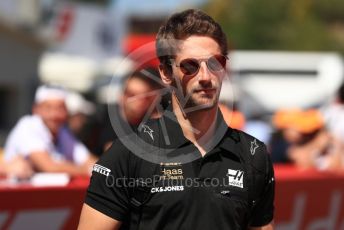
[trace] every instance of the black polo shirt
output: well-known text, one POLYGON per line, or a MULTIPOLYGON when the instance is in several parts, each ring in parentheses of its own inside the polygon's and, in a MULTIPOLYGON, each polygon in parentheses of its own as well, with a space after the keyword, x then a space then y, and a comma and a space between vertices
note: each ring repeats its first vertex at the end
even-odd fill
MULTIPOLYGON (((176 156, 184 153, 178 150, 188 151, 192 150, 200 156, 189 162, 165 161, 160 163, 147 160, 127 148, 120 140, 116 140, 112 146, 95 165, 93 171, 85 202, 88 205, 110 217, 123 222, 122 229, 164 229, 168 230, 183 229, 245 229, 249 226, 264 226, 272 221, 274 206, 274 177, 272 165, 264 144, 243 132, 226 127, 226 132, 209 152, 203 157, 192 143, 184 137, 181 127, 170 117, 163 115, 164 123, 158 120, 150 121, 147 125, 148 129, 141 129, 137 134, 143 139, 161 149, 175 149, 167 153, 176 156), (169 137, 168 146, 166 142, 166 133, 169 137)), ((224 125, 222 116, 219 112, 217 124, 224 125)), ((165 154, 165 150, 156 154, 165 154)))

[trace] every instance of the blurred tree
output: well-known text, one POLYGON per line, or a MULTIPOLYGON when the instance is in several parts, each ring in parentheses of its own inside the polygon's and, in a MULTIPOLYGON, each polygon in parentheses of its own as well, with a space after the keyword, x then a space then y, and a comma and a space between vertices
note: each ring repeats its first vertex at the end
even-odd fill
POLYGON ((344 54, 344 1, 340 0, 317 1, 315 0, 281 0, 277 1, 265 0, 214 0, 209 2, 204 6, 204 10, 220 22, 232 43, 229 45, 239 49, 290 50, 310 50, 321 51, 330 50, 338 51, 344 54))

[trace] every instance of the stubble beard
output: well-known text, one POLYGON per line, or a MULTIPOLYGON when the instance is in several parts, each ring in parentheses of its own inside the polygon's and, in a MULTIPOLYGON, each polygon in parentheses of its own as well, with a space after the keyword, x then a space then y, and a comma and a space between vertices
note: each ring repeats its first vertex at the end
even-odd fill
POLYGON ((182 110, 183 108, 184 112, 187 112, 207 111, 211 110, 218 105, 219 95, 221 88, 221 83, 219 86, 213 87, 196 87, 189 90, 178 88, 176 82, 174 81, 172 85, 177 89, 174 93, 179 104, 182 110), (199 93, 197 93, 197 90, 205 89, 209 89, 210 88, 215 88, 216 92, 212 95, 206 96, 208 95, 199 95, 199 93))
POLYGON ((198 95, 194 92, 193 91, 187 102, 185 108, 188 109, 197 108, 197 110, 205 110, 205 111, 213 109, 217 104, 218 100, 218 98, 216 94, 210 97, 198 95))

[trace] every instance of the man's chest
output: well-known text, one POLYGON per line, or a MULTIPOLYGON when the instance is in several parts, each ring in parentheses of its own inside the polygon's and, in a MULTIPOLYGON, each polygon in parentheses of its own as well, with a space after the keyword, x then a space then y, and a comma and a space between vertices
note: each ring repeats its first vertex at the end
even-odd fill
POLYGON ((244 223, 248 216, 249 205, 248 198, 247 172, 244 165, 237 158, 215 155, 208 158, 202 158, 186 164, 182 164, 177 162, 167 163, 162 163, 156 167, 155 173, 151 178, 153 179, 152 183, 146 183, 147 187, 144 192, 148 193, 143 202, 142 210, 144 214, 143 219, 147 221, 159 219, 169 219, 171 215, 175 218, 182 218, 193 226, 193 221, 211 217, 215 221, 223 221, 223 218, 236 222, 244 223))

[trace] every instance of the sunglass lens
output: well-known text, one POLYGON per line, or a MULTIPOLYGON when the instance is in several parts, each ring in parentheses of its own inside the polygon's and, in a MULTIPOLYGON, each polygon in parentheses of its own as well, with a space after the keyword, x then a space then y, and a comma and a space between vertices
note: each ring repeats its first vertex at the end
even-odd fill
POLYGON ((216 55, 211 57, 210 57, 207 63, 208 64, 208 68, 212 71, 221 71, 225 69, 226 65, 226 61, 227 61, 225 56, 220 55, 216 55))
POLYGON ((186 75, 191 75, 196 74, 199 68, 199 64, 197 60, 191 59, 185 59, 187 60, 183 60, 180 64, 181 71, 186 75))

